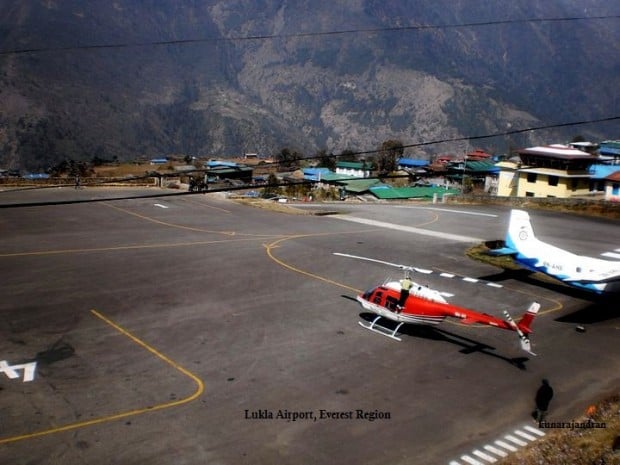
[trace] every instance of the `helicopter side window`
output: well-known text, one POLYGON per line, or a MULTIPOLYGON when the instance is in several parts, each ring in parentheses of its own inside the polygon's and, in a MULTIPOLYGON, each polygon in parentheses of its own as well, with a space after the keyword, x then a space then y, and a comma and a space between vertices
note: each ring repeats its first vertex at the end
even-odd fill
POLYGON ((362 296, 362 297, 364 300, 369 301, 372 294, 374 290, 374 288, 366 291, 362 296))
POLYGON ((381 304, 382 296, 383 296, 383 292, 378 291, 375 295, 373 301, 373 302, 377 304, 381 304))

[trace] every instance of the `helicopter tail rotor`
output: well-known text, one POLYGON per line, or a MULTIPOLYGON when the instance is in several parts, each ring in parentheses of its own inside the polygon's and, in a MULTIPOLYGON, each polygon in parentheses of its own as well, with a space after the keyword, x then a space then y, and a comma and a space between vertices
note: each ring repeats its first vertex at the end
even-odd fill
POLYGON ((508 323, 518 334, 520 341, 520 345, 523 350, 535 356, 536 354, 531 351, 531 342, 528 335, 531 331, 530 326, 540 307, 540 303, 533 302, 528 309, 519 322, 520 323, 516 323, 508 312, 504 310, 504 314, 508 323))

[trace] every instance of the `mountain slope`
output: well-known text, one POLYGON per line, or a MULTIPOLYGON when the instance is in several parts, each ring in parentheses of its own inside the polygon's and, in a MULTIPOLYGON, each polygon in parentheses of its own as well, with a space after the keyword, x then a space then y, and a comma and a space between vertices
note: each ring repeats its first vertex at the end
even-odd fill
MULTIPOLYGON (((0 50, 45 49, 26 53, 0 54, 0 166, 40 170, 66 157, 78 159, 155 156, 172 153, 227 156, 248 152, 274 153, 287 146, 310 155, 322 147, 332 151, 375 149, 383 140, 397 138, 407 144, 507 131, 516 128, 612 116, 618 107, 620 30, 617 18, 556 21, 522 21, 528 18, 557 18, 619 15, 620 7, 602 0, 553 0, 542 2, 462 0, 428 2, 420 0, 393 1, 351 0, 346 2, 265 0, 155 2, 120 0, 113 2, 75 1, 0 0, 0 50), (509 20, 500 24, 479 24, 509 20)), ((597 139, 614 137, 611 125, 591 125, 480 142, 490 149, 504 151, 512 144, 563 141, 578 133, 597 139)), ((468 150, 467 142, 438 144, 425 150, 432 153, 468 150)))

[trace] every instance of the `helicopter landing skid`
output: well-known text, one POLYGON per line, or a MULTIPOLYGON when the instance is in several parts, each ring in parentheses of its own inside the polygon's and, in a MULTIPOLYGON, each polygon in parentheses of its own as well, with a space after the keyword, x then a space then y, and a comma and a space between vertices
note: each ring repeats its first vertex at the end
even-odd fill
POLYGON ((396 335, 399 329, 405 322, 400 322, 393 330, 384 326, 378 325, 377 323, 381 316, 377 316, 370 324, 366 324, 361 321, 358 322, 361 326, 369 330, 385 336, 401 342, 401 338, 397 337, 396 335))

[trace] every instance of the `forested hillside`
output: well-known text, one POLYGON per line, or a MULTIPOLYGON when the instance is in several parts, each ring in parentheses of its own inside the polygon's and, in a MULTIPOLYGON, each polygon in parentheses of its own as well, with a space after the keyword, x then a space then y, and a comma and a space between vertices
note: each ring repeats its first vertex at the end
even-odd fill
MULTIPOLYGON (((620 86, 620 3, 602 0, 496 1, 470 0, 328 1, 278 0, 246 1, 85 1, 0 0, 0 168, 44 169, 66 158, 79 160, 148 157, 176 154, 231 156, 246 152, 273 154, 285 147, 310 155, 322 149, 337 153, 346 150, 372 150, 388 139, 399 139, 404 145, 511 131, 516 129, 615 116, 620 105, 618 93, 620 86)), ((612 123, 567 127, 484 140, 452 142, 421 147, 416 153, 462 152, 475 145, 503 153, 511 146, 567 141, 577 134, 596 140, 618 137, 612 123)))

